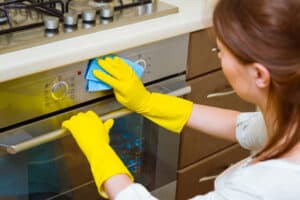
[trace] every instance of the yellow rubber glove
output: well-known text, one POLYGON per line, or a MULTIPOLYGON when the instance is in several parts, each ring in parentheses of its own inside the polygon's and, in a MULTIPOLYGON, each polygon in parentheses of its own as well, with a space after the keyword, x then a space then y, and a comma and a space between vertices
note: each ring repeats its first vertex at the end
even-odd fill
POLYGON ((114 151, 109 144, 109 131, 113 125, 113 119, 108 120, 103 124, 99 117, 92 111, 89 111, 85 113, 80 113, 63 122, 62 127, 67 129, 71 132, 77 143, 87 158, 89 162, 94 179, 98 189, 100 195, 105 198, 109 198, 103 189, 103 183, 108 179, 113 176, 117 174, 127 174, 133 182, 133 177, 126 167, 122 162, 114 151))
POLYGON ((152 121, 165 128, 176 133, 180 133, 183 127, 186 123, 191 113, 193 104, 192 102, 178 97, 157 93, 150 93, 144 86, 131 67, 126 64, 123 60, 118 57, 111 58, 107 57, 104 60, 99 58, 98 63, 110 76, 98 70, 94 70, 93 73, 97 78, 110 85, 114 90, 115 96, 119 103, 131 110, 141 114, 152 121))

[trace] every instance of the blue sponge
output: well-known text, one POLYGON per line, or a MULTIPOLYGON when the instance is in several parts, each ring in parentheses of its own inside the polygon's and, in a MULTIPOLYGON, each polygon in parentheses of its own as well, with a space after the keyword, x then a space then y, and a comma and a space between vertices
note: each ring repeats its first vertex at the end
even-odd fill
MULTIPOLYGON (((98 91, 102 91, 111 89, 111 86, 110 86, 98 79, 93 75, 93 70, 97 69, 107 74, 109 74, 98 64, 97 60, 100 58, 95 58, 93 59, 91 59, 88 64, 86 70, 84 77, 86 80, 86 91, 93 92, 98 91)), ((126 58, 122 57, 121 58, 122 60, 126 62, 129 66, 131 66, 133 70, 140 79, 144 71, 144 68, 140 65, 126 58)), ((110 57, 114 57, 114 55, 107 55, 110 57)), ((106 57, 106 56, 102 57, 101 56, 102 59, 106 57)))

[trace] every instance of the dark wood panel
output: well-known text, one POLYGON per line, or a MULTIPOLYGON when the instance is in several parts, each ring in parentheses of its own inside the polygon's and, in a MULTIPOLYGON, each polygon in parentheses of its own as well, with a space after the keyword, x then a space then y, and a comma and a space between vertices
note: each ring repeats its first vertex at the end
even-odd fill
POLYGON ((242 149, 238 144, 231 146, 224 150, 213 155, 199 162, 189 166, 183 169, 178 171, 177 185, 176 194, 176 200, 185 200, 199 194, 204 194, 214 189, 214 177, 219 174, 231 165, 241 160, 249 155, 249 151, 242 149))
MULTIPOLYGON (((192 89, 192 92, 188 95, 186 97, 196 103, 232 109, 242 111, 255 111, 255 106, 246 102, 239 98, 236 94, 232 94, 224 96, 219 96, 211 98, 207 98, 208 94, 210 94, 232 90, 224 76, 222 71, 216 71, 218 72, 211 73, 205 76, 189 81, 192 89)), ((206 157, 232 144, 231 142, 226 141, 219 139, 214 138, 203 133, 189 128, 184 128, 184 129, 181 135, 180 147, 179 166, 179 170, 206 157)))
POLYGON ((187 78, 188 80, 200 75, 211 71, 220 68, 220 62, 217 56, 217 53, 211 51, 211 49, 216 47, 215 35, 214 34, 212 30, 213 29, 204 29, 206 30, 195 31, 197 32, 190 33, 189 48, 188 62, 187 71, 187 78))

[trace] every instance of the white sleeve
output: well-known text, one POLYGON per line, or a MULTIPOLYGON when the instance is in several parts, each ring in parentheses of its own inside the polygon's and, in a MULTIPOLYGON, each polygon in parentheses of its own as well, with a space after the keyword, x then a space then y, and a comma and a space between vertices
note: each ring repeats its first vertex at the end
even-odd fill
POLYGON ((198 195, 194 197, 191 199, 189 200, 261 200, 263 199, 259 196, 252 193, 250 193, 242 188, 230 188, 230 186, 228 187, 223 189, 219 191, 214 191, 210 192, 205 195, 198 195))
POLYGON ((136 183, 135 183, 133 184, 132 184, 117 194, 115 200, 157 200, 157 198, 156 198, 150 194, 144 186, 140 184, 136 183))
POLYGON ((236 137, 238 141, 242 147, 253 151, 257 151, 258 150, 266 143, 267 139, 267 131, 263 117, 261 112, 249 112, 247 113, 242 113, 238 116, 236 124, 236 137))

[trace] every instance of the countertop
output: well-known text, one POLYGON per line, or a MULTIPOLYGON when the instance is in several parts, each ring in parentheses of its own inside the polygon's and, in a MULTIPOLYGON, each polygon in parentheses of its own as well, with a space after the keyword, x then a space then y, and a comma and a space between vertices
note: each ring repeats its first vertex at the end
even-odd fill
POLYGON ((162 0, 165 2, 176 6, 180 9, 178 13, 165 16, 115 28, 101 31, 60 41, 50 43, 43 45, 2 54, 0 56, 0 82, 6 81, 39 72, 60 67, 69 64, 99 56, 119 51, 168 38, 206 28, 211 26, 211 18, 213 6, 217 0, 162 0))

